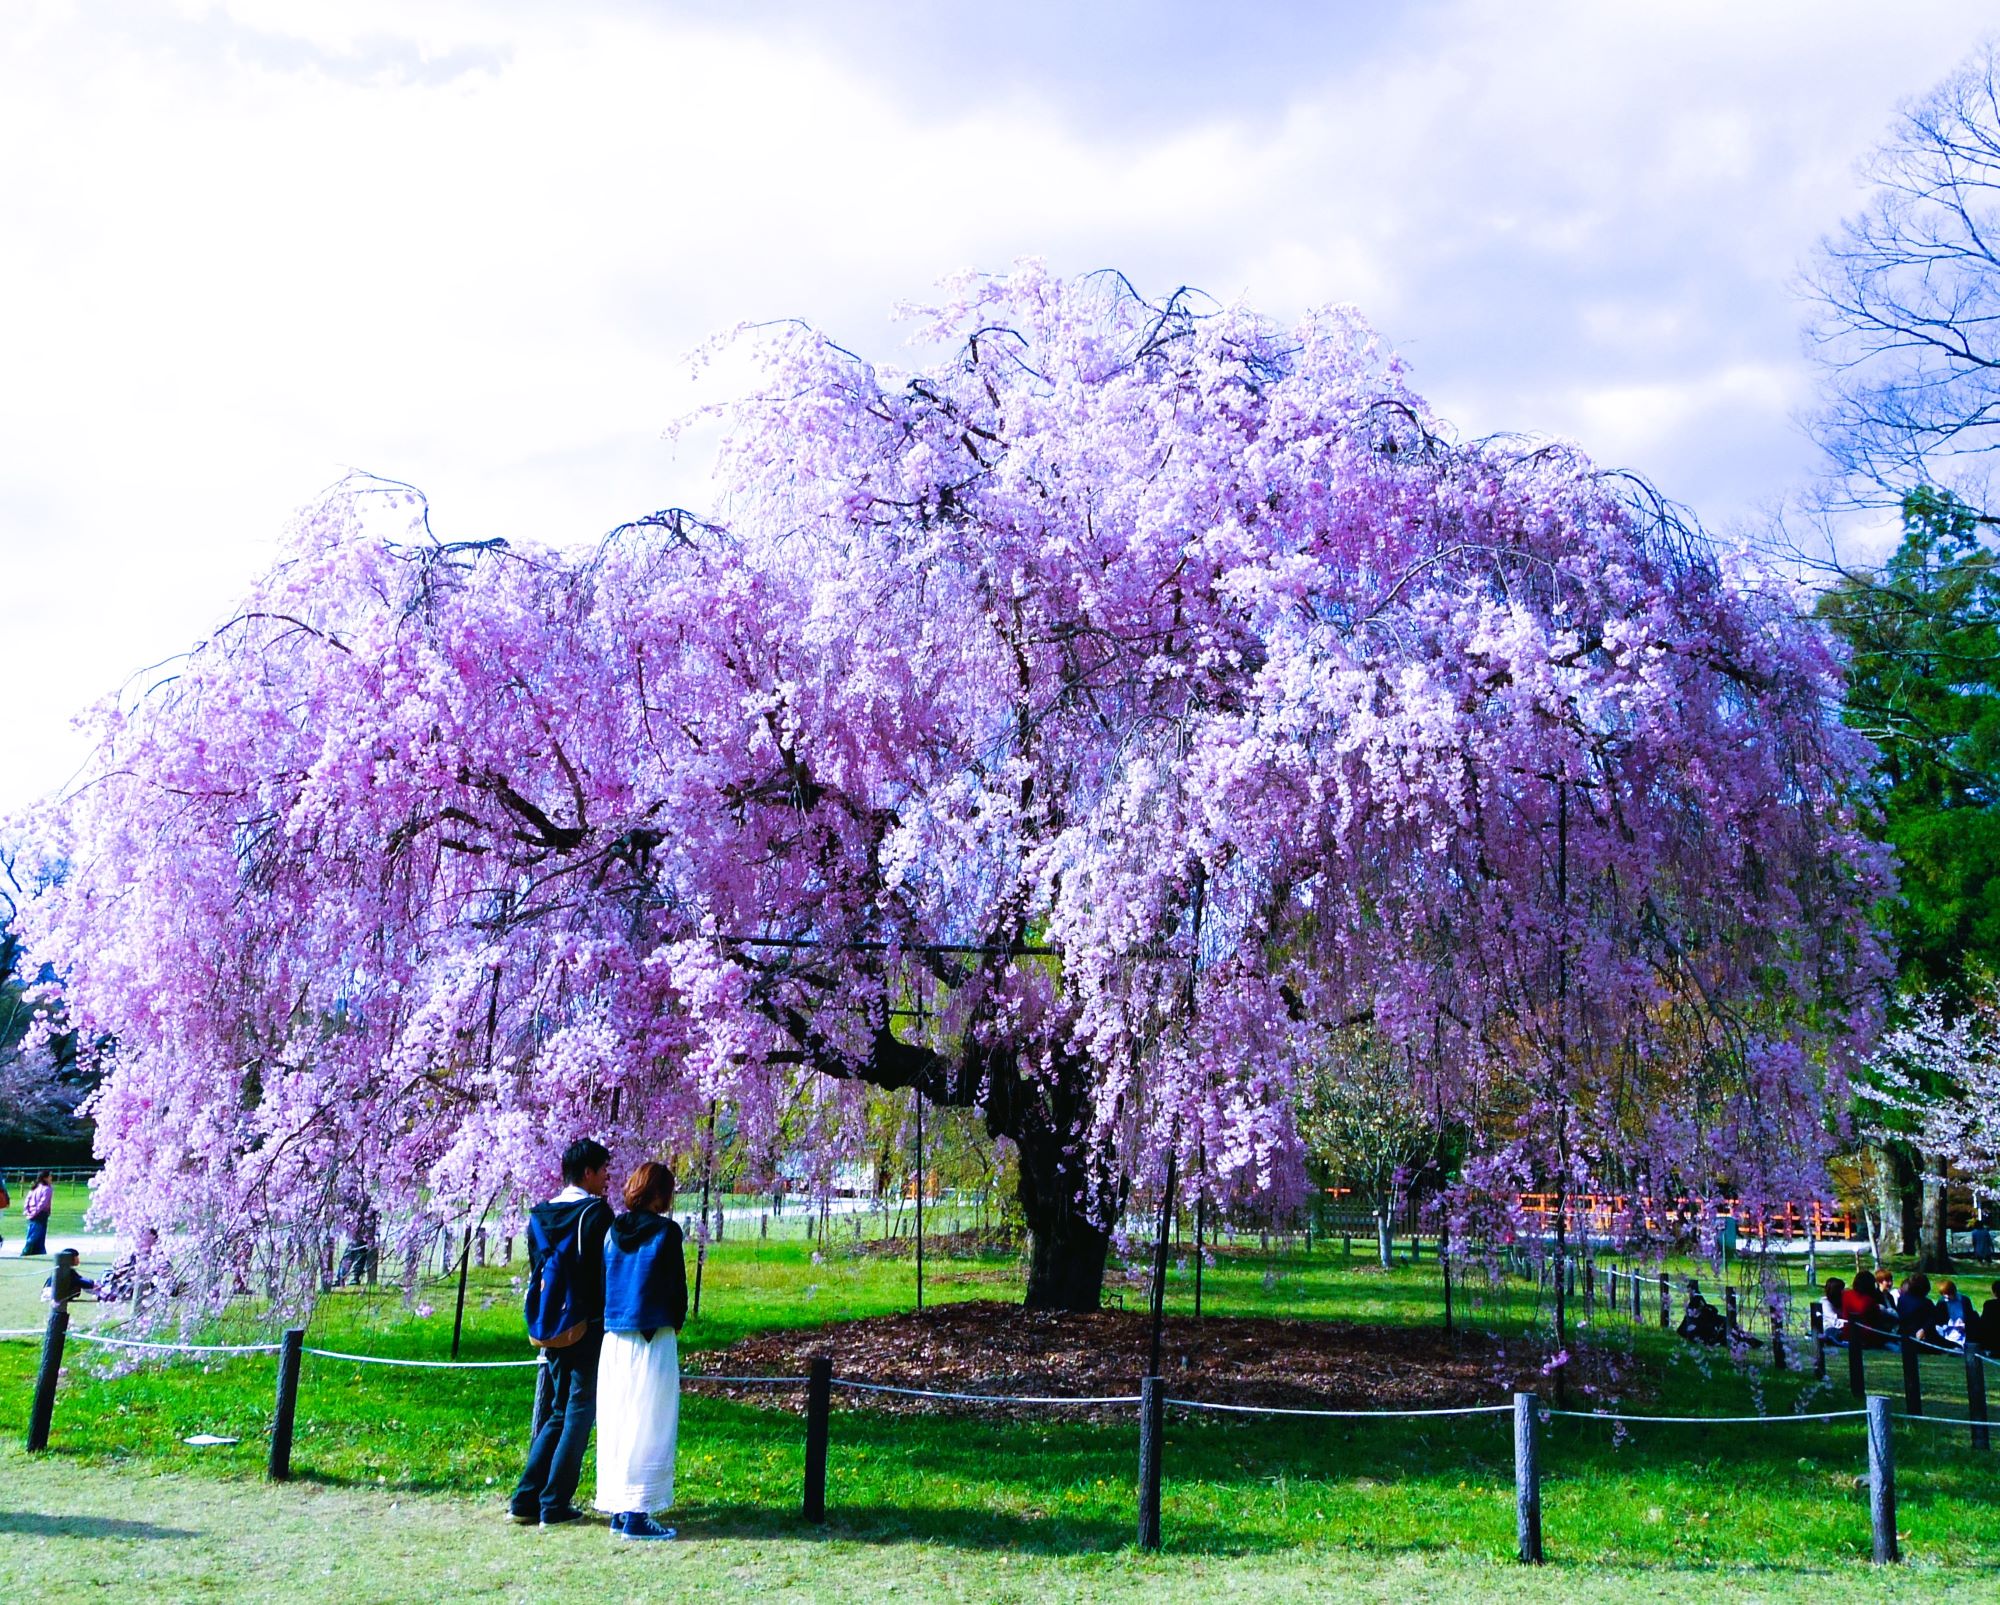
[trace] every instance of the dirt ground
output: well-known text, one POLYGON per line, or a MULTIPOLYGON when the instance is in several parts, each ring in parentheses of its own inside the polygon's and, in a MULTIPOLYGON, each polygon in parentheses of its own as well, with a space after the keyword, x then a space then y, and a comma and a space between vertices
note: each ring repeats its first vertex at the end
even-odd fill
MULTIPOLYGON (((955 1392, 1077 1396, 1130 1394, 1149 1365, 1151 1322, 1146 1312, 1107 1310, 1082 1315, 1026 1311, 1016 1304, 982 1300, 944 1304, 928 1310, 755 1335, 703 1356, 702 1369, 712 1374, 803 1376, 813 1355, 830 1355, 836 1377, 955 1392)), ((1488 1334, 1318 1320, 1169 1316, 1164 1326, 1162 1371, 1175 1395, 1212 1402, 1328 1408, 1385 1409, 1496 1403, 1537 1374, 1542 1357, 1521 1345, 1505 1347, 1488 1334)), ((875 1409, 930 1410, 950 1406, 892 1395, 836 1395, 875 1409)), ((773 1390, 727 1389, 745 1399, 798 1409, 798 1396, 773 1390)))

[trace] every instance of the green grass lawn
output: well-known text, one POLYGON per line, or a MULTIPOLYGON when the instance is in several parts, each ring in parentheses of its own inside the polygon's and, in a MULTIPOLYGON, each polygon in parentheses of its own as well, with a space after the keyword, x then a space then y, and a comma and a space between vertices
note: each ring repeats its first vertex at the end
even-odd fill
MULTIPOLYGON (((804 1434, 798 1415, 689 1393, 684 1402, 676 1520, 691 1542, 658 1559, 617 1555, 604 1531, 514 1534, 498 1518, 526 1442, 531 1372, 372 1369, 308 1356, 303 1370, 292 1488, 262 1485, 274 1367, 267 1356, 149 1365, 120 1374, 80 1345, 66 1364, 51 1454, 35 1463, 8 1449, 0 1521, 0 1599, 60 1578, 141 1584, 153 1567, 192 1597, 257 1581, 247 1597, 298 1598, 337 1576, 347 1598, 530 1597, 522 1554, 556 1557, 563 1588, 799 1597, 1118 1597, 1185 1588, 1220 1597, 1498 1598, 1530 1587, 1514 1566, 1511 1439, 1505 1417, 1370 1422, 1170 1416, 1161 1558, 1133 1550, 1136 1423, 911 1416, 842 1407, 833 1421, 828 1528, 808 1533, 797 1517, 804 1434), (68 1545, 33 1540, 64 1509, 97 1523, 68 1545), (268 1521, 297 1540, 236 1551, 228 1535, 268 1521), (101 1525, 118 1520, 171 1526, 191 1536, 158 1539, 101 1525), (235 1446, 192 1448, 180 1440, 199 1431, 241 1438, 235 1446), (360 1588, 347 1569, 383 1557, 360 1588)), ((1557 1418, 1545 1428, 1544 1532, 1554 1565, 1535 1586, 1537 1598, 1872 1596, 1860 1423, 1630 1428, 1557 1418)), ((745 1333, 910 1308, 913 1265, 787 1238, 725 1240, 707 1261, 701 1313, 683 1337, 689 1362, 745 1333)), ((2000 1596, 1995 1456, 1973 1456, 1959 1431, 1906 1423, 1896 1441, 1904 1552, 1936 1598, 2000 1596)), ((1241 1252, 1205 1273, 1205 1308, 1214 1314, 1309 1314, 1406 1325, 1439 1320, 1440 1289, 1432 1263, 1385 1272, 1335 1245, 1310 1255, 1241 1252)), ((1687 1350, 1656 1328, 1598 1314, 1585 1331, 1615 1357, 1634 1411, 1722 1414, 1850 1408, 1838 1355, 1828 1384, 1687 1350)), ((426 1283, 414 1314, 389 1289, 338 1292, 320 1304, 307 1343, 368 1353, 443 1357, 450 1345, 452 1284, 426 1283)), ((463 1357, 514 1360, 526 1354, 510 1272, 474 1271, 463 1357)), ((1011 1256, 931 1261, 928 1298, 1018 1297, 1021 1272, 1011 1256)), ((1461 1317, 1521 1334, 1536 1320, 1535 1289, 1516 1283, 1461 1297, 1461 1317)), ((35 1357, 31 1343, 0 1343, 0 1436, 19 1444, 35 1357)), ((39 1323, 40 1266, 0 1261, 0 1328, 39 1323)), ((1962 1409, 1963 1365, 1940 1359, 1925 1367, 1931 1409, 1962 1409)), ((1870 1385, 1899 1387, 1899 1362, 1877 1355, 1870 1385)), ((1174 1309, 1192 1308, 1184 1268, 1169 1289, 1174 1309)), ((228 1324, 237 1335, 263 1335, 248 1310, 228 1324)))

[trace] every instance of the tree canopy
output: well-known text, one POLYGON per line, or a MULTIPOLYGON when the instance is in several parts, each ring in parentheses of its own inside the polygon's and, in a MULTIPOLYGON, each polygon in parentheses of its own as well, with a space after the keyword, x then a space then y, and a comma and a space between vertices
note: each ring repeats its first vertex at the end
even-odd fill
POLYGON ((1850 648, 1845 716, 1878 745, 1877 782, 1883 832, 1898 854, 1902 895, 1887 910, 1906 980, 1914 987, 1960 984, 1971 972, 2000 973, 2000 565, 1972 510, 1950 495, 1923 488, 1905 497, 1902 542, 1880 569, 1844 573, 1820 599, 1818 610, 1850 648))
POLYGON ((764 380, 728 411, 718 507, 642 518, 586 550, 441 541, 406 487, 349 481, 303 515, 284 558, 168 687, 105 715, 96 772, 45 824, 70 873, 26 912, 34 950, 59 964, 74 1017, 118 1047, 98 1111, 107 1203, 124 1227, 259 1239, 302 1287, 314 1278, 339 1187, 355 1180, 419 1213, 532 1193, 579 1130, 604 1134, 621 1160, 697 1145, 702 1114, 720 1100, 749 1153, 832 1130, 856 1087, 914 1087, 1014 1144, 1033 1249, 1030 1302, 1094 1306, 1116 1214, 1171 1153, 1210 1197, 1283 1197, 1301 1177, 1292 1085, 1333 1034, 1363 1023, 1407 1063, 1423 1105, 1479 1134, 1471 1185, 1642 1169, 1661 1183, 1785 1191, 1817 1177, 1825 1102, 1870 1034, 1885 962, 1867 919, 1887 874, 1850 808, 1867 743, 1828 718, 1837 670, 1818 633, 1628 483, 1563 447, 1452 442, 1357 315, 1328 310, 1292 329, 1182 293, 1154 303, 1109 275, 1066 281, 1030 265, 1004 277, 965 276, 917 317, 933 361, 894 371, 797 325, 761 334, 764 380))

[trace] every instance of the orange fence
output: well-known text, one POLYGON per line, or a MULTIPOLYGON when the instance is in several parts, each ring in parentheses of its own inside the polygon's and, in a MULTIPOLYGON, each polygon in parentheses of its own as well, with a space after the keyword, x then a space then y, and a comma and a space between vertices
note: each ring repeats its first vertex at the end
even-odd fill
MULTIPOLYGON (((1854 1213, 1812 1201, 1805 1204, 1787 1203, 1774 1210, 1741 1210, 1738 1200, 1724 1199, 1711 1202, 1688 1198, 1660 1200, 1634 1195, 1586 1195, 1563 1196, 1562 1208, 1566 1229, 1610 1234, 1642 1227, 1648 1232, 1661 1233, 1687 1228, 1706 1216, 1718 1219, 1735 1216, 1741 1235, 1752 1238, 1801 1239, 1845 1239, 1854 1237, 1854 1213)), ((1553 1222, 1560 1194, 1531 1193, 1519 1197, 1523 1212, 1553 1222)))

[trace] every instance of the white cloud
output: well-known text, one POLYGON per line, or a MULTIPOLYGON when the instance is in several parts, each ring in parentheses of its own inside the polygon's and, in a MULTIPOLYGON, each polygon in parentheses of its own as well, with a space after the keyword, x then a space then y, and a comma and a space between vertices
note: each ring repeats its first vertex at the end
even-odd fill
POLYGON ((1221 26, 1210 6, 1017 7, 888 8, 567 5, 238 0, 133 9, 112 25, 103 6, 31 4, 0 63, 0 364, 0 668, 13 695, 0 809, 61 782, 80 757, 66 715, 211 625, 265 557, 289 510, 352 464, 421 483, 449 533, 583 539, 629 515, 699 494, 705 463, 659 433, 696 395, 675 360, 706 333, 744 319, 801 314, 875 350, 891 342, 886 309, 954 268, 1043 253, 1067 271, 1115 264, 1149 287, 1190 282, 1286 316, 1323 300, 1354 300, 1409 352, 1423 386, 1472 433, 1509 428, 1568 434, 1727 521, 1804 470, 1808 453, 1787 420, 1805 392, 1786 277, 1856 195, 1851 165, 1879 135, 1896 98, 1923 89, 1972 43, 1982 7, 1912 4, 1888 30, 1871 7, 1826 5, 1246 7, 1221 26))

